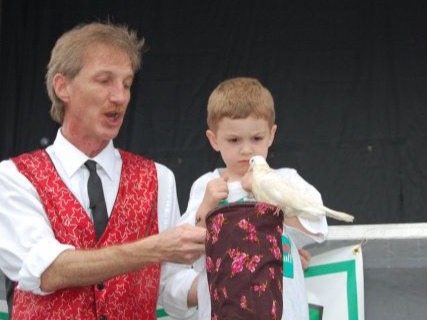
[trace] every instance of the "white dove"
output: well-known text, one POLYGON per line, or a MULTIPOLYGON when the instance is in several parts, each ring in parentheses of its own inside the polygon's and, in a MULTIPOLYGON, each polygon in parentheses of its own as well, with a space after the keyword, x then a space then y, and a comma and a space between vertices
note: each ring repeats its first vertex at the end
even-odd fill
POLYGON ((339 220, 349 222, 353 221, 354 217, 346 213, 333 210, 320 204, 313 199, 298 185, 294 184, 278 174, 275 170, 271 169, 265 159, 261 156, 253 156, 249 162, 250 166, 249 169, 252 173, 252 193, 256 201, 268 203, 279 207, 288 216, 300 216, 307 219, 313 220, 325 216, 339 220))

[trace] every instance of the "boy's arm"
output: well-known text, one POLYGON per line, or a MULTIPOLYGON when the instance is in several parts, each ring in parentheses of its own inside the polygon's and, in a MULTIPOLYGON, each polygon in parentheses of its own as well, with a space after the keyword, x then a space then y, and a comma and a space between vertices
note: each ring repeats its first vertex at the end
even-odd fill
MULTIPOLYGON (((185 296, 189 290, 189 285, 198 274, 189 266, 170 263, 163 263, 161 267, 161 275, 159 292, 158 307, 166 310, 168 314, 178 319, 185 319, 191 316, 196 312, 195 308, 188 308, 185 296)), ((177 225, 181 217, 176 190, 176 184, 174 175, 172 171, 163 165, 156 163, 159 187, 158 198, 158 207, 159 233, 177 225)))
POLYGON ((309 267, 309 263, 311 258, 310 252, 302 248, 298 250, 301 261, 301 263, 303 270, 305 270, 309 267))
POLYGON ((314 233, 306 229, 302 223, 301 222, 300 218, 296 216, 292 217, 287 217, 285 216, 284 220, 284 224, 290 227, 297 229, 306 234, 313 237, 319 237, 322 235, 318 232, 319 233, 314 233))
POLYGON ((162 265, 162 273, 166 273, 170 275, 170 277, 164 286, 164 290, 161 295, 159 301, 167 313, 171 316, 178 319, 186 319, 191 316, 196 312, 196 309, 191 307, 197 306, 197 291, 196 294, 196 303, 189 304, 189 297, 194 290, 192 285, 197 283, 198 273, 189 265, 166 263, 162 265))
MULTIPOLYGON (((188 265, 180 265, 167 263, 162 266, 162 271, 173 273, 173 281, 168 281, 169 285, 181 287, 181 291, 166 286, 165 290, 170 295, 163 295, 163 302, 165 309, 170 315, 175 316, 180 315, 181 317, 190 315, 195 311, 194 307, 198 305, 197 296, 197 284, 199 276, 198 272, 188 265), (184 286, 186 293, 183 292, 184 286)), ((217 178, 211 179, 208 175, 195 181, 191 188, 188 205, 186 211, 179 219, 178 224, 188 223, 193 225, 196 224, 196 219, 199 213, 204 226, 206 214, 211 210, 217 206, 222 197, 226 198, 228 193, 228 188, 224 190, 224 186, 220 180, 226 181, 222 178, 217 178)))
POLYGON ((207 183, 203 198, 196 212, 195 219, 196 226, 207 227, 205 222, 207 214, 212 210, 218 206, 221 200, 225 200, 228 196, 227 178, 220 177, 212 180, 207 183))

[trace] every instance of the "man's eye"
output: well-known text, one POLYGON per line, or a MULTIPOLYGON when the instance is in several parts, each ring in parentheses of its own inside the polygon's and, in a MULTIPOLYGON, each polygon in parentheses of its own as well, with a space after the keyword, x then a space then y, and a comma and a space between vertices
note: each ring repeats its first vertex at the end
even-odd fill
POLYGON ((102 78, 98 79, 98 82, 103 84, 107 84, 109 81, 109 79, 107 78, 102 78))

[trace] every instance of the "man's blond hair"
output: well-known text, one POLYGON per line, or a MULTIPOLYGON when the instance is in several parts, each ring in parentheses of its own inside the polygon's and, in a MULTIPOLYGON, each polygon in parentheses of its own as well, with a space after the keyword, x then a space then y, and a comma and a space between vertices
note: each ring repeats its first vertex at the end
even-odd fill
POLYGON ((252 115, 267 120, 271 128, 275 123, 275 116, 274 101, 270 91, 263 86, 256 78, 238 77, 225 80, 216 87, 211 94, 208 101, 207 112, 207 122, 209 129, 215 131, 218 123, 222 118, 227 117, 233 119, 242 119, 252 115))
POLYGON ((127 53, 131 61, 133 72, 135 73, 140 69, 142 49, 144 45, 144 39, 140 40, 135 31, 129 30, 127 26, 123 25, 115 25, 108 23, 93 22, 93 23, 80 25, 63 34, 57 41, 51 53, 50 61, 47 67, 46 80, 47 91, 52 104, 50 112, 52 119, 58 123, 62 124, 64 117, 64 105, 55 92, 53 86, 53 79, 55 75, 59 73, 72 80, 80 71, 83 65, 84 56, 89 48, 95 45, 102 44, 122 50, 127 53))

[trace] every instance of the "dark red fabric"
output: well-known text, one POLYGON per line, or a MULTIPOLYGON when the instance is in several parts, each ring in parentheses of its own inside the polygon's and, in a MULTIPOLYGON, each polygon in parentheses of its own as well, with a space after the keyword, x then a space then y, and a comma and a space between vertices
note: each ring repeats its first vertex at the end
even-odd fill
POLYGON ((211 313, 212 319, 263 319, 281 319, 283 309, 282 280, 283 269, 282 250, 283 212, 276 207, 261 203, 254 203, 248 202, 241 204, 230 204, 219 208, 209 213, 206 219, 207 230, 206 251, 206 265, 211 301, 211 313))

